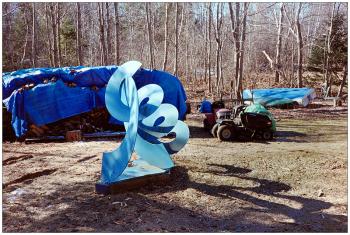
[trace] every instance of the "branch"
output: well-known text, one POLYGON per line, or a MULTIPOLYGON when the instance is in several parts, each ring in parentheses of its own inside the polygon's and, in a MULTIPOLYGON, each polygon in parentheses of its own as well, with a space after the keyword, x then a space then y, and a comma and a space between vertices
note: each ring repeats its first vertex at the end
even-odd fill
POLYGON ((283 6, 283 10, 288 21, 289 25, 289 29, 296 38, 297 36, 297 35, 295 31, 293 30, 292 25, 290 20, 285 6, 283 6))
POLYGON ((17 10, 23 8, 22 6, 17 6, 19 7, 16 7, 9 12, 6 13, 2 15, 2 17, 6 17, 8 15, 13 13, 17 10))
POLYGON ((272 4, 265 8, 261 10, 251 14, 250 14, 246 16, 250 16, 249 17, 260 13, 275 5, 277 4, 275 3, 272 4))
POLYGON ((262 51, 262 52, 266 57, 268 60, 270 64, 271 69, 274 69, 274 63, 270 56, 267 54, 265 50, 262 51))

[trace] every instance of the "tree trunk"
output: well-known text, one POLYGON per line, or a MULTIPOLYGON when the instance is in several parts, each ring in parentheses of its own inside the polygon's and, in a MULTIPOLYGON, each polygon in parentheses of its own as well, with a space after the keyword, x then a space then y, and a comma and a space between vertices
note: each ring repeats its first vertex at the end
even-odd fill
POLYGON ((291 61, 291 74, 290 87, 294 87, 294 82, 295 78, 294 77, 294 69, 295 53, 294 42, 294 38, 293 36, 291 40, 292 42, 292 53, 291 58, 292 56, 291 61))
POLYGON ((20 62, 20 66, 23 67, 23 65, 26 55, 28 41, 29 29, 29 23, 27 19, 27 15, 25 13, 24 17, 25 19, 26 31, 25 40, 23 52, 22 57, 20 62))
POLYGON ((51 39, 50 35, 49 26, 49 19, 47 3, 45 3, 45 10, 46 26, 46 32, 48 33, 46 33, 49 46, 49 55, 50 65, 51 67, 54 66, 53 60, 52 47, 51 39))
POLYGON ((184 30, 182 30, 184 19, 183 21, 184 16, 184 12, 185 8, 183 3, 182 7, 183 6, 181 10, 181 15, 180 13, 181 17, 178 19, 180 19, 179 22, 179 30, 178 34, 179 36, 177 37, 181 38, 182 31, 184 30))
POLYGON ((347 79, 347 75, 348 67, 346 62, 344 65, 344 70, 343 77, 340 88, 339 89, 337 97, 341 97, 342 96, 342 92, 343 88, 345 85, 347 79))
POLYGON ((106 47, 105 43, 104 28, 104 21, 103 6, 100 5, 103 3, 96 3, 98 4, 98 8, 99 24, 99 32, 100 32, 99 36, 100 40, 101 56, 101 65, 106 65, 107 61, 106 47))
MULTIPOLYGON (((207 71, 208 70, 207 66, 208 66, 207 60, 208 48, 208 20, 206 20, 205 23, 205 35, 204 50, 205 48, 204 55, 204 80, 207 84, 208 80, 207 71)), ((205 14, 204 17, 204 19, 207 14, 208 16, 208 10, 209 9, 205 8, 207 10, 203 13, 205 14)))
POLYGON ((165 3, 165 17, 164 34, 164 54, 163 67, 163 71, 167 71, 166 70, 168 55, 168 30, 169 12, 169 3, 165 3))
POLYGON ((107 27, 106 31, 106 35, 107 51, 106 49, 107 57, 107 62, 105 63, 109 64, 111 63, 110 60, 112 49, 111 41, 112 43, 111 34, 111 21, 109 13, 109 3, 107 2, 105 3, 106 13, 107 27))
POLYGON ((239 85, 240 81, 239 80, 239 71, 241 54, 240 51, 240 45, 239 36, 240 32, 239 31, 240 25, 241 23, 239 18, 240 10, 240 3, 236 3, 236 9, 235 22, 234 39, 236 51, 235 52, 235 63, 236 61, 235 70, 235 80, 236 86, 235 88, 236 98, 239 99, 238 90, 239 85))
POLYGON ((119 28, 120 26, 119 17, 118 2, 116 2, 114 3, 115 17, 115 62, 118 66, 120 63, 120 32, 119 28))
POLYGON ((216 90, 217 96, 220 96, 221 98, 220 91, 221 91, 220 86, 222 78, 222 76, 221 72, 222 72, 221 66, 221 62, 222 42, 222 31, 221 31, 223 23, 223 3, 217 3, 216 21, 215 36, 217 48, 216 51, 216 76, 217 74, 216 83, 216 90))
POLYGON ((238 100, 242 100, 242 91, 243 73, 244 50, 244 46, 246 35, 246 22, 248 10, 248 4, 246 1, 244 4, 243 16, 242 31, 241 35, 240 52, 240 59, 239 74, 239 78, 237 86, 237 92, 236 92, 238 100))
POLYGON ((326 91, 328 91, 327 96, 330 96, 331 90, 331 83, 330 78, 331 76, 329 70, 330 70, 329 61, 329 56, 331 49, 331 36, 333 28, 333 22, 335 13, 335 9, 336 3, 333 3, 333 7, 331 16, 329 30, 328 29, 327 39, 326 43, 327 43, 325 50, 325 67, 324 65, 325 70, 324 81, 326 85, 326 91))
MULTIPOLYGON (((186 34, 186 44, 185 59, 185 73, 186 81, 188 81, 189 73, 189 45, 190 43, 187 35, 186 34)), ((187 33, 188 34, 188 30, 187 28, 187 33)))
POLYGON ((302 76, 303 66, 303 51, 302 53, 303 47, 303 42, 301 29, 300 20, 300 15, 302 4, 300 1, 299 6, 296 16, 296 22, 297 36, 298 54, 298 63, 297 80, 298 88, 302 88, 303 86, 303 80, 302 76))
POLYGON ((77 44, 76 42, 77 49, 77 53, 78 65, 83 65, 82 51, 81 46, 81 38, 82 34, 81 29, 81 13, 80 4, 82 4, 78 2, 76 3, 77 9, 77 24, 76 22, 77 28, 76 30, 77 34, 77 44))
POLYGON ((178 76, 178 48, 179 30, 179 16, 178 18, 179 12, 179 4, 177 1, 176 5, 176 9, 175 12, 176 16, 175 17, 175 56, 174 71, 174 75, 177 76, 178 76))
POLYGON ((208 76, 208 89, 210 93, 212 92, 211 79, 211 43, 212 41, 211 34, 212 16, 211 3, 208 3, 208 35, 209 45, 207 57, 208 76))
POLYGON ((57 28, 56 26, 57 32, 57 39, 58 57, 58 66, 61 66, 62 64, 62 58, 61 41, 61 23, 61 19, 60 4, 61 3, 57 2, 56 9, 56 22, 57 28))
MULTIPOLYGON (((226 90, 224 88, 224 81, 223 66, 222 67, 223 60, 223 55, 222 50, 223 46, 223 42, 222 40, 220 47, 220 75, 221 87, 222 91, 226 90)), ((221 97, 222 99, 222 95, 221 93, 221 97)))
MULTIPOLYGON (((236 28, 235 23, 235 18, 233 8, 233 6, 231 2, 229 2, 230 17, 231 23, 231 30, 234 42, 235 40, 235 32, 236 28)), ((231 100, 233 98, 235 78, 233 75, 232 78, 230 82, 230 96, 231 100)))
POLYGON ((190 33, 188 15, 186 17, 186 24, 185 41, 185 75, 186 81, 188 81, 189 73, 189 53, 190 37, 190 33))
POLYGON ((276 53, 275 78, 275 82, 279 84, 281 72, 281 57, 282 39, 283 21, 283 15, 284 17, 283 10, 283 3, 281 3, 280 6, 280 11, 278 23, 278 31, 276 49, 276 53))
POLYGON ((32 30, 32 66, 35 67, 37 66, 36 57, 37 57, 36 54, 36 14, 35 3, 32 3, 32 14, 33 18, 32 30))
POLYGON ((155 69, 157 67, 156 60, 157 57, 155 56, 157 53, 157 47, 155 43, 155 38, 154 34, 156 30, 155 27, 155 11, 152 11, 152 8, 150 8, 150 19, 152 32, 151 30, 151 38, 153 39, 151 39, 153 50, 153 65, 155 69))
POLYGON ((154 54, 153 50, 152 33, 151 16, 151 14, 149 6, 150 3, 147 2, 146 5, 146 18, 147 22, 148 38, 149 47, 150 59, 150 69, 154 69, 154 54))
POLYGON ((57 44, 57 28, 55 16, 55 12, 53 3, 48 3, 51 5, 49 5, 51 20, 52 31, 53 41, 53 64, 56 68, 58 65, 58 61, 57 44))

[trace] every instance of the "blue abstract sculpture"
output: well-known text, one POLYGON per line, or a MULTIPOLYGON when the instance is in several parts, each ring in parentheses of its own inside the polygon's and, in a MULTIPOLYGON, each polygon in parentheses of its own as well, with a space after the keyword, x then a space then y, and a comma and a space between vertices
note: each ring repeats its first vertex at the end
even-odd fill
POLYGON ((124 122, 126 134, 120 146, 112 152, 107 152, 103 153, 102 163, 101 184, 109 184, 134 177, 163 172, 175 166, 170 155, 178 152, 187 143, 189 136, 189 130, 186 124, 178 119, 178 110, 171 104, 162 103, 164 95, 162 88, 155 84, 149 84, 137 90, 132 75, 141 67, 141 63, 136 61, 130 61, 117 68, 119 69, 112 76, 107 84, 105 96, 106 106, 111 115, 117 119, 124 122), (128 168, 128 163, 134 150, 139 157, 138 163, 142 167, 128 168), (168 135, 170 133, 175 133, 176 136, 174 140, 168 143, 160 142, 160 138, 168 135))

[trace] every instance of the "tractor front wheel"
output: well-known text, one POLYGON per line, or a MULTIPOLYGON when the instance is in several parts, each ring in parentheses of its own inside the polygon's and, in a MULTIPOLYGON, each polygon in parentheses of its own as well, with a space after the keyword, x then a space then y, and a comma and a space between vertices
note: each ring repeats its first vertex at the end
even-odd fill
POLYGON ((215 139, 217 136, 217 135, 219 124, 217 123, 212 127, 211 132, 212 135, 215 139))
POLYGON ((219 127, 217 132, 217 136, 220 141, 228 141, 232 139, 233 137, 233 131, 231 127, 227 125, 223 125, 219 127))

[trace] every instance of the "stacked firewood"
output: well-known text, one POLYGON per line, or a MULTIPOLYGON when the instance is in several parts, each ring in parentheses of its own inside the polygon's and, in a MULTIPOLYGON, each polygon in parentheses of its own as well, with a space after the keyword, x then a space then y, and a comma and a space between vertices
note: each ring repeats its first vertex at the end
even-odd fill
POLYGON ((101 109, 96 109, 89 112, 78 115, 64 119, 60 120, 56 122, 40 126, 34 124, 30 124, 28 132, 25 134, 26 138, 35 138, 49 136, 66 136, 67 132, 79 130, 83 133, 91 133, 107 131, 124 131, 123 126, 109 124, 109 116, 108 112, 106 108, 99 108, 101 109))

